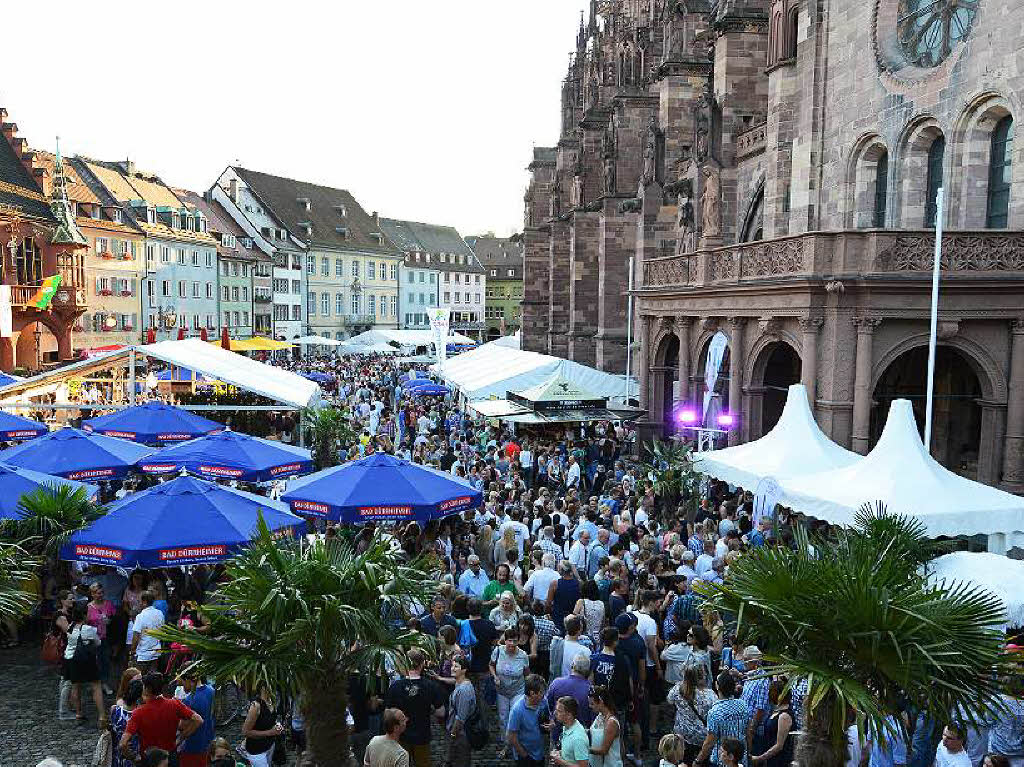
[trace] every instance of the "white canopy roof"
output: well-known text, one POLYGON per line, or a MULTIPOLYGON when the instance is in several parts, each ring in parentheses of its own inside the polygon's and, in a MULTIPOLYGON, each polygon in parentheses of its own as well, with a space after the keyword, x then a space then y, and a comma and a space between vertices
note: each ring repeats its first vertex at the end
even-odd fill
POLYGON ((755 441, 732 447, 695 454, 695 467, 700 471, 753 492, 761 478, 772 477, 778 480, 798 477, 848 466, 862 460, 862 456, 847 450, 828 439, 818 426, 810 410, 805 387, 799 383, 789 387, 786 403, 779 421, 766 435, 755 441))
POLYGON ((926 565, 929 581, 937 585, 944 582, 948 588, 956 584, 964 584, 982 588, 999 597, 1005 607, 1007 622, 1004 626, 1015 627, 1024 626, 1024 562, 993 553, 959 551, 939 557, 926 565))
POLYGON ((148 356, 170 364, 196 371, 208 377, 220 380, 280 402, 297 407, 312 407, 320 400, 320 388, 316 383, 284 369, 272 366, 197 339, 163 341, 138 347, 138 351, 148 356))
POLYGON ((941 466, 924 448, 909 400, 899 399, 892 402, 884 430, 874 449, 861 460, 843 468, 780 480, 782 494, 779 503, 811 516, 834 523, 850 525, 857 510, 865 503, 883 502, 890 513, 901 513, 921 520, 930 537, 987 534, 1013 534, 1024 530, 1024 499, 986 485, 959 476, 941 466))
POLYGON ((377 343, 362 345, 354 345, 350 347, 356 354, 370 354, 374 353, 385 354, 391 354, 398 353, 398 349, 384 342, 377 342, 377 343))
POLYGON ((496 345, 497 346, 517 349, 521 349, 521 331, 516 331, 514 334, 500 337, 488 343, 496 345))
POLYGON ((335 347, 340 346, 342 342, 334 339, 316 335, 308 335, 294 339, 293 343, 312 345, 319 345, 335 347))
MULTIPOLYGON (((461 390, 468 400, 504 397, 507 391, 521 391, 540 384, 557 374, 598 396, 623 398, 624 381, 622 376, 610 374, 569 360, 489 343, 446 360, 442 376, 447 383, 461 390)), ((635 397, 637 386, 634 380, 631 384, 631 395, 635 397)), ((430 369, 436 372, 436 364, 430 369)))
MULTIPOLYGON (((349 339, 348 343, 368 345, 372 344, 393 342, 403 346, 429 346, 433 344, 433 333, 429 330, 414 330, 374 329, 363 332, 349 339)), ((464 335, 457 333, 451 333, 447 339, 447 344, 474 344, 474 340, 464 335)))

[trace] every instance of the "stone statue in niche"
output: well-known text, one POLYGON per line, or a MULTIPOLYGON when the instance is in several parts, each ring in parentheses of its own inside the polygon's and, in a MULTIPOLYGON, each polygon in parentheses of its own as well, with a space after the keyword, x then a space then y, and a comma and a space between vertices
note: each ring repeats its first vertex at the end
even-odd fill
POLYGON ((719 171, 711 166, 706 166, 703 171, 705 178, 703 193, 701 201, 702 213, 702 229, 704 238, 713 238, 721 235, 721 188, 719 171))
POLYGON ((647 130, 647 136, 643 156, 643 169, 641 177, 641 187, 645 188, 656 180, 657 142, 657 118, 653 115, 649 118, 647 130))
POLYGON ((549 207, 550 218, 558 218, 561 214, 561 179, 560 172, 556 171, 554 175, 549 207))
POLYGON ((685 42, 685 29, 682 15, 683 9, 677 0, 670 0, 666 6, 666 19, 665 38, 667 42, 665 52, 665 60, 672 60, 675 55, 682 53, 685 42))
POLYGON ((581 208, 584 204, 584 188, 585 184, 584 179, 584 169, 582 157, 582 150, 576 154, 571 200, 571 206, 574 208, 581 208))
POLYGON ((710 144, 710 121, 706 110, 702 104, 698 104, 695 122, 695 157, 698 163, 702 163, 708 160, 710 144))
POLYGON ((695 222, 693 205, 691 200, 693 193, 692 183, 688 178, 677 182, 676 255, 693 252, 695 248, 695 222))
POLYGON ((616 192, 616 171, 615 156, 608 154, 604 158, 604 191, 607 196, 614 196, 616 192))

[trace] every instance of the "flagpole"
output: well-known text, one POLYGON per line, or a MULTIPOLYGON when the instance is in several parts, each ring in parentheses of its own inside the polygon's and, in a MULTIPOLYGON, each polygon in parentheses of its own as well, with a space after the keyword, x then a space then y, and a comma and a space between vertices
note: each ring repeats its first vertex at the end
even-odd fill
POLYGON ((939 186, 936 196, 935 240, 932 276, 930 326, 928 363, 927 372, 927 392, 924 445, 927 451, 931 454, 931 441, 933 414, 934 378, 937 337, 937 317, 938 309, 944 210, 944 188, 939 186))
POLYGON ((632 326, 633 304, 634 272, 634 256, 629 256, 628 290, 627 329, 627 348, 624 393, 624 404, 629 405, 629 400, 631 365, 632 326))

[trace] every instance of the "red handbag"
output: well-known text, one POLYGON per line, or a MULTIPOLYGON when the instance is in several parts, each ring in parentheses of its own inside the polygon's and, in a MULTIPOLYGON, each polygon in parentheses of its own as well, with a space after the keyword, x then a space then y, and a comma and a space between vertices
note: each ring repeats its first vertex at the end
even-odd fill
POLYGON ((51 633, 44 639, 40 654, 41 660, 45 663, 52 665, 57 665, 61 662, 64 652, 64 637, 51 633))

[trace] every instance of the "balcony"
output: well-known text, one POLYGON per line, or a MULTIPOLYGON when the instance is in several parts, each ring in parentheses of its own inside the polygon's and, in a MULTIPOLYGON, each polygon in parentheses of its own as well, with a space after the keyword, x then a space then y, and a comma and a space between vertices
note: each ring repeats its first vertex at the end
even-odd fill
MULTIPOLYGON (((935 234, 929 230, 850 230, 831 232, 813 232, 766 241, 739 244, 686 254, 655 258, 643 263, 642 290, 738 285, 803 277, 841 275, 849 277, 927 278, 932 268, 935 234)), ((948 231, 943 234, 942 269, 945 277, 995 278, 1006 279, 1007 274, 1018 273, 1017 278, 1024 281, 1024 232, 981 230, 977 231, 948 231)))
POLYGON ((743 159, 750 156, 761 153, 765 150, 766 140, 766 133, 767 123, 765 122, 747 129, 742 132, 737 134, 735 138, 736 156, 737 160, 743 159))
POLYGON ((263 304, 267 304, 272 303, 273 299, 272 295, 254 294, 253 299, 255 303, 263 304))
MULTIPOLYGON (((71 286, 66 286, 62 284, 58 290, 51 304, 52 307, 70 311, 78 309, 84 310, 87 306, 87 297, 84 289, 71 286)), ((39 290, 39 286, 11 285, 11 303, 14 308, 31 308, 32 299, 39 290)))

